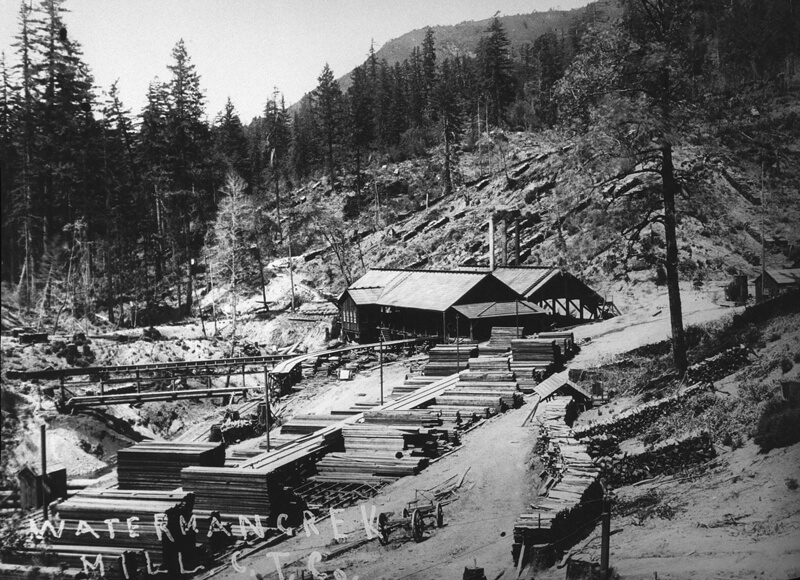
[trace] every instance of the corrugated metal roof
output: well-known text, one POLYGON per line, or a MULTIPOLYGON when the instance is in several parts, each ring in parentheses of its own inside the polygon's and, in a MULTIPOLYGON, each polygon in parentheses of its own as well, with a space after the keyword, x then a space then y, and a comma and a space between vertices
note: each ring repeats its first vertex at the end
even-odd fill
POLYGON ((546 314, 546 312, 532 303, 519 301, 513 302, 490 302, 460 305, 454 306, 455 310, 471 320, 498 317, 507 317, 519 315, 524 316, 528 316, 534 314, 546 314))
POLYGON ((439 311, 443 311, 450 307, 469 291, 486 278, 486 273, 433 271, 418 270, 400 272, 399 276, 386 286, 379 299, 380 305, 439 311))
POLYGON ((779 285, 790 284, 794 284, 800 282, 800 269, 779 269, 775 270, 767 270, 767 272, 779 285))
POLYGON ((383 288, 352 288, 347 291, 350 296, 356 305, 378 304, 378 299, 380 296, 383 288))
POLYGON ((536 290, 548 280, 559 272, 558 268, 544 267, 521 267, 515 268, 501 267, 494 270, 493 275, 522 296, 527 296, 536 290))

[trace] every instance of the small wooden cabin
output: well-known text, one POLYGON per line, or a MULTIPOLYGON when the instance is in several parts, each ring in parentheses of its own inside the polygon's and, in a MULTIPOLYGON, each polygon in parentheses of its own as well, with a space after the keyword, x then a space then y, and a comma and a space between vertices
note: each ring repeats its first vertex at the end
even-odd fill
POLYGON ((759 303, 776 297, 791 290, 800 288, 800 268, 796 269, 769 269, 765 270, 762 283, 762 274, 755 279, 755 288, 756 302, 759 303))
MULTIPOLYGON (((18 473, 18 478, 20 489, 20 505, 23 510, 42 506, 42 484, 41 467, 34 465, 25 465, 18 473)), ((56 499, 65 499, 67 495, 67 474, 66 467, 58 464, 48 465, 47 479, 47 491, 46 500, 48 504, 56 499)))

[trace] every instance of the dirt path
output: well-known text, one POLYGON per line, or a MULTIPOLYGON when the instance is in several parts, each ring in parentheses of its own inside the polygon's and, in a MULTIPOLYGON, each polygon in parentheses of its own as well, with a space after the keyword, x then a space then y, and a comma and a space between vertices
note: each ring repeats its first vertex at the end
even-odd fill
MULTIPOLYGON (((389 511, 399 515, 407 503, 415 499, 416 490, 429 490, 451 478, 458 480, 466 473, 456 500, 445 507, 445 527, 426 531, 424 541, 416 545, 404 529, 392 533, 388 546, 381 546, 376 540, 316 566, 317 570, 330 573, 339 568, 350 578, 406 580, 429 578, 460 578, 465 566, 477 565, 486 569, 487 578, 495 578, 505 570, 507 578, 513 566, 511 554, 513 522, 530 504, 533 475, 528 468, 535 438, 535 428, 521 425, 533 408, 530 401, 521 408, 492 419, 466 435, 460 449, 436 462, 418 476, 399 480, 366 504, 368 516, 371 505, 376 505, 377 513, 389 511)), ((240 571, 229 568, 215 577, 221 579, 248 578, 251 572, 276 577, 274 560, 268 553, 280 552, 287 572, 296 571, 299 579, 301 569, 306 569, 309 556, 313 551, 327 552, 344 546, 334 544, 332 523, 329 519, 319 525, 320 535, 296 537, 239 563, 248 569, 240 571)), ((343 521, 336 526, 339 532, 348 534, 348 542, 353 543, 366 538, 359 505, 336 516, 343 521)))

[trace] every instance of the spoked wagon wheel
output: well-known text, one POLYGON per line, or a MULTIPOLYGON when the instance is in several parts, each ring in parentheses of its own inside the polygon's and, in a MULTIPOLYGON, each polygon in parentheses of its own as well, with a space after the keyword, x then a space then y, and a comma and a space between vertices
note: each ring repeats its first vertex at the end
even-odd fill
POLYGON ((421 515, 418 510, 414 510, 411 515, 411 520, 412 536, 414 541, 418 543, 422 541, 423 537, 424 525, 423 519, 421 515))
POLYGON ((388 518, 386 513, 380 513, 378 517, 378 540, 381 545, 387 545, 389 542, 389 536, 387 526, 388 518))
POLYGON ((437 503, 435 508, 436 520, 436 528, 443 528, 443 511, 441 503, 437 503))

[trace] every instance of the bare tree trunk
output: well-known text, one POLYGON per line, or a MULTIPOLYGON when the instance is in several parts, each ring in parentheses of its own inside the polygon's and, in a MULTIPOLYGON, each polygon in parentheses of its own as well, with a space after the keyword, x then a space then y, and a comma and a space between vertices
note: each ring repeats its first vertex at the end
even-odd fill
POLYGON ((664 210, 664 220, 666 243, 666 260, 667 286, 669 300, 674 364, 679 373, 683 374, 688 367, 687 352, 682 317, 682 310, 679 283, 679 272, 678 267, 679 257, 677 241, 675 199, 679 186, 674 175, 671 144, 667 143, 662 146, 662 168, 661 168, 664 210))

